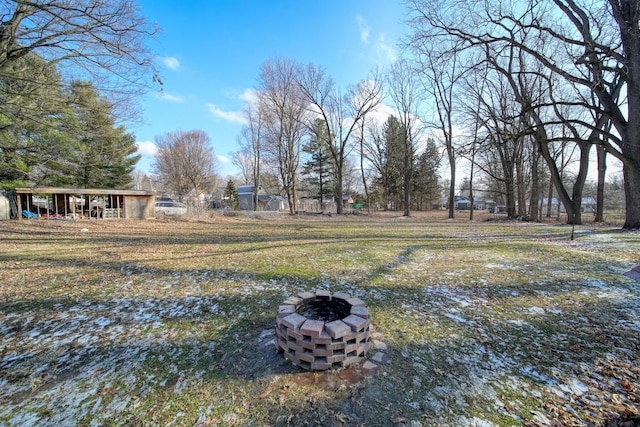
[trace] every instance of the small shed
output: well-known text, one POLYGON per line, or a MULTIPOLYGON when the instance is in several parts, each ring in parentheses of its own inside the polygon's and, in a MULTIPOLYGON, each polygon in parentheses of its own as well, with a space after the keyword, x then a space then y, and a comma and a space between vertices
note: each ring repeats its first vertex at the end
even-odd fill
POLYGON ((18 218, 49 218, 53 219, 72 218, 121 219, 146 219, 154 216, 155 204, 155 197, 153 193, 146 191, 102 189, 66 188, 48 187, 15 188, 17 202, 18 218))
POLYGON ((471 205, 471 201, 468 199, 463 197, 457 196, 455 198, 455 209, 458 210, 470 210, 471 205))
POLYGON ((474 210, 488 210, 492 212, 495 212, 496 202, 490 199, 487 199, 480 197, 476 198, 474 198, 474 210))
POLYGON ((0 194, 0 220, 7 220, 11 218, 11 207, 10 203, 9 198, 2 194, 0 194))
MULTIPOLYGON (((256 185, 244 185, 238 187, 237 191, 239 206, 239 210, 248 210, 252 211, 255 210, 255 203, 256 185)), ((260 186, 258 186, 257 193, 260 201, 260 196, 266 195, 265 190, 260 186)))
POLYGON ((286 198, 281 196, 271 195, 259 195, 259 205, 263 211, 275 211, 284 212, 289 210, 289 204, 286 198))
POLYGON ((343 195, 342 198, 343 207, 346 208, 350 206, 355 202, 352 196, 353 195, 348 194, 347 195, 343 195))

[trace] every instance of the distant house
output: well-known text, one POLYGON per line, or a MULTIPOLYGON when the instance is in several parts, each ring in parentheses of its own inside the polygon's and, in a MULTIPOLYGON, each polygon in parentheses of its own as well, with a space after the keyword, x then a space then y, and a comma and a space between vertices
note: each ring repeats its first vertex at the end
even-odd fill
POLYGON ((353 199, 352 195, 343 195, 342 198, 342 203, 344 208, 348 208, 349 207, 354 203, 354 197, 353 199))
MULTIPOLYGON (((469 199, 459 196, 455 196, 454 201, 454 209, 457 210, 470 210, 470 207, 471 203, 469 199)), ((449 200, 450 199, 446 198, 443 201, 443 208, 448 209, 449 207, 449 200)))
POLYGON ((455 199, 455 209, 458 210, 470 210, 471 202, 469 199, 457 196, 455 199))
POLYGON ((474 210, 486 210, 495 211, 496 206, 496 202, 490 199, 483 198, 481 197, 475 198, 474 196, 474 210))
MULTIPOLYGON (((258 198, 258 211, 286 211, 290 208, 286 198, 275 195, 269 195, 260 185, 257 190, 258 198)), ((256 210, 255 207, 255 185, 244 185, 238 187, 237 192, 240 210, 244 210, 251 211, 256 210)))
MULTIPOLYGON (((581 213, 595 213, 596 209, 596 199, 592 197, 583 197, 581 201, 581 213)), ((558 212, 562 213, 566 213, 566 210, 563 204, 555 197, 551 199, 550 210, 550 214, 554 214, 558 212)), ((549 208, 549 203, 548 199, 542 199, 541 202, 541 215, 547 215, 547 211, 549 208)))
MULTIPOLYGON (((474 210, 496 210, 496 202, 490 199, 479 197, 474 197, 473 204, 474 210)), ((462 211, 471 209, 471 202, 468 198, 460 196, 455 196, 454 203, 454 209, 462 211)), ((448 198, 444 200, 443 206, 446 210, 449 207, 448 198)))

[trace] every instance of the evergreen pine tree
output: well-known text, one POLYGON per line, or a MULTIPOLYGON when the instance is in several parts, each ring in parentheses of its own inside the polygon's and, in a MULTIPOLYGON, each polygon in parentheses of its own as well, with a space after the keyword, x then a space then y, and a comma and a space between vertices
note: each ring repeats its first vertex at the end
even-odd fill
POLYGON ((90 83, 80 81, 72 82, 70 89, 66 95, 69 109, 65 118, 66 132, 69 140, 66 152, 66 161, 59 176, 55 180, 54 185, 70 185, 88 188, 115 188, 124 189, 130 187, 132 180, 130 175, 139 159, 140 155, 134 155, 137 150, 134 136, 122 126, 117 126, 112 113, 113 106, 109 101, 100 96, 90 83))
POLYGON ((309 191, 312 197, 320 199, 321 204, 324 199, 332 196, 332 173, 333 169, 332 164, 332 159, 326 141, 326 130, 319 118, 314 122, 311 137, 307 144, 303 145, 302 150, 310 156, 308 160, 303 163, 302 175, 306 177, 305 182, 309 187, 309 191))

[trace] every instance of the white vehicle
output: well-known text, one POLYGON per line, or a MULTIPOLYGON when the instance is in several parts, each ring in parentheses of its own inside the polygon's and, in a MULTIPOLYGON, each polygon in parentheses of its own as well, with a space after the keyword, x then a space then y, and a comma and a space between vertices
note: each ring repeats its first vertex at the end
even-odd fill
POLYGON ((159 201, 155 203, 155 209, 156 213, 160 213, 166 215, 185 215, 187 212, 187 208, 185 204, 178 202, 174 201, 170 201, 162 200, 164 201, 159 201))

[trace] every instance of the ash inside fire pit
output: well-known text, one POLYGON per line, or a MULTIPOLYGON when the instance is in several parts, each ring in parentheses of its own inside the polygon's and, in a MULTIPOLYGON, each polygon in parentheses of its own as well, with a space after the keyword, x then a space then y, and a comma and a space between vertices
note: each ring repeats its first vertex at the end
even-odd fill
POLYGON ((345 367, 357 363, 365 356, 370 344, 370 328, 369 313, 363 301, 340 292, 332 294, 328 291, 318 290, 314 292, 302 292, 289 298, 279 307, 276 322, 276 348, 295 364, 307 370, 322 370, 345 367))
POLYGON ((305 300, 297 312, 308 319, 319 320, 326 322, 330 322, 344 318, 350 315, 351 304, 341 299, 334 299, 333 300, 323 299, 305 300))

